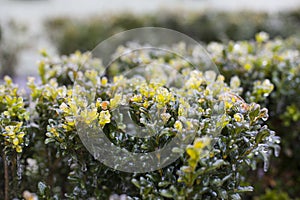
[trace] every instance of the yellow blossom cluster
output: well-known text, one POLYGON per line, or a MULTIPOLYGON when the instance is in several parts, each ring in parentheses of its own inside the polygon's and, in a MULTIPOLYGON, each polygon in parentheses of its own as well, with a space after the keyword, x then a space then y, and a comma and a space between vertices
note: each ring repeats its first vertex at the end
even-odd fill
POLYGON ((6 145, 4 146, 15 150, 18 154, 22 152, 22 147, 24 146, 24 142, 26 133, 26 123, 29 119, 29 113, 25 108, 25 104, 23 98, 19 96, 18 92, 18 88, 14 85, 10 77, 4 77, 5 84, 0 86, 0 132, 1 130, 0 139, 0 145, 6 145))

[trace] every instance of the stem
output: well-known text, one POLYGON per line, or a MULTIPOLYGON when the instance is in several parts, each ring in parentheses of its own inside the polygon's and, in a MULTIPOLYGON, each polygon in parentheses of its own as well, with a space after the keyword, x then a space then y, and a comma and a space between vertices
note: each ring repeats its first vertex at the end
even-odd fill
POLYGON ((4 200, 9 200, 9 179, 8 168, 8 164, 6 160, 6 156, 5 152, 3 152, 3 156, 1 157, 3 157, 4 173, 4 179, 5 183, 4 190, 4 200))

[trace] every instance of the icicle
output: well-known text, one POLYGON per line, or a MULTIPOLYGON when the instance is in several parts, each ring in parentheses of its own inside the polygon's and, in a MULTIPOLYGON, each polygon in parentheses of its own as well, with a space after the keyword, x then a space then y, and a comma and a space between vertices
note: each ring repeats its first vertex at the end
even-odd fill
POLYGON ((269 167, 269 160, 267 159, 268 160, 264 160, 264 166, 263 169, 264 167, 264 172, 267 172, 269 167))
POLYGON ((269 155, 269 151, 268 153, 267 151, 262 154, 263 155, 264 165, 263 168, 265 173, 266 171, 267 173, 269 166, 269 157, 268 159, 269 155))
POLYGON ((85 172, 87 171, 87 167, 85 162, 83 162, 81 168, 82 171, 85 172))
POLYGON ((17 154, 17 161, 16 159, 17 162, 16 163, 17 167, 16 165, 17 169, 17 178, 20 182, 21 181, 23 172, 23 167, 21 163, 21 155, 19 154, 17 154))
POLYGON ((71 166, 73 159, 71 158, 69 159, 68 159, 67 163, 68 161, 68 166, 71 166))
POLYGON ((274 154, 277 158, 279 156, 280 150, 280 146, 279 145, 275 145, 274 148, 274 154))
POLYGON ((97 175, 93 175, 92 187, 97 187, 97 183, 98 179, 97 175))

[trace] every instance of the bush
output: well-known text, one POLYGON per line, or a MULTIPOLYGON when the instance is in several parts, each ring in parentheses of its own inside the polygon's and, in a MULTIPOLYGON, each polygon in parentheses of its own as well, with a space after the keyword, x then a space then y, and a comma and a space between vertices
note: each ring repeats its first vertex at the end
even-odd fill
POLYGON ((4 191, 0 190, 0 195, 6 199, 10 198, 8 191, 13 189, 16 193, 14 194, 22 193, 18 186, 18 183, 21 179, 21 154, 24 150, 25 146, 28 145, 29 139, 29 129, 28 124, 29 114, 26 110, 27 105, 25 103, 18 90, 17 86, 14 85, 9 77, 5 77, 5 83, 0 85, 0 123, 0 127, 1 133, 0 137, 1 163, 4 165, 0 165, 0 170, 2 178, 0 184, 4 191))
POLYGON ((299 39, 295 37, 285 39, 277 38, 273 40, 269 40, 268 34, 264 33, 256 34, 256 41, 250 41, 230 42, 226 45, 217 43, 211 43, 208 47, 213 59, 220 68, 222 73, 225 77, 229 77, 236 75, 242 80, 241 87, 245 89, 242 95, 249 102, 254 101, 258 102, 267 107, 270 112, 270 119, 267 124, 280 135, 282 139, 282 151, 280 159, 276 160, 276 165, 266 182, 266 186, 286 191, 291 195, 295 197, 299 194, 300 189, 297 183, 300 179, 299 169, 300 165, 299 148, 300 137, 299 132, 299 113, 300 109, 299 104, 299 95, 300 57, 299 39), (256 87, 256 92, 259 96, 269 90, 267 85, 262 81, 268 78, 274 86, 274 90, 268 98, 260 99, 249 94, 249 89, 256 87))
POLYGON ((56 18, 47 20, 45 24, 47 32, 61 54, 68 54, 77 50, 88 51, 92 49, 100 42, 116 33, 130 29, 146 26, 163 27, 172 29, 184 33, 197 40, 203 42, 237 40, 245 40, 252 39, 257 32, 264 31, 270 33, 272 38, 276 36, 286 37, 300 33, 299 14, 299 9, 292 12, 273 14, 249 12, 240 12, 234 13, 214 12, 192 13, 184 15, 179 15, 176 13, 169 12, 151 15, 144 15, 122 14, 108 17, 98 16, 92 17, 88 19, 78 20, 67 18, 56 18))
MULTIPOLYGON (((254 40, 246 41, 230 41, 225 44, 213 42, 207 45, 207 49, 212 57, 213 60, 219 68, 221 74, 225 76, 225 79, 228 85, 236 83, 240 84, 240 88, 235 91, 248 102, 258 102, 270 111, 270 118, 267 123, 270 127, 278 133, 282 139, 282 150, 279 159, 273 160, 273 168, 263 179, 259 172, 252 175, 258 193, 263 193, 266 188, 274 188, 285 191, 292 197, 297 197, 300 190, 297 183, 300 179, 299 167, 300 159, 298 152, 300 151, 298 143, 300 142, 299 127, 300 114, 299 99, 300 61, 299 57, 300 53, 300 40, 296 37, 292 37, 284 39, 279 37, 272 39, 266 32, 257 33, 254 40), (257 179, 262 180, 257 183, 257 179), (271 95, 267 95, 272 91, 271 95)), ((136 58, 130 59, 123 58, 122 62, 116 67, 112 67, 112 74, 117 73, 127 67, 133 68, 139 65, 138 54, 136 58)), ((189 56, 189 62, 196 66, 203 64, 194 60, 193 51, 182 45, 175 47, 189 56)), ((157 59, 161 62, 179 67, 185 67, 174 58, 170 60, 170 55, 160 55, 157 59)), ((153 55, 149 56, 142 55, 154 59, 153 55)), ((123 48, 122 51, 126 52, 128 50, 123 48)))
MULTIPOLYGON (((255 36, 255 40, 247 41, 239 41, 235 42, 231 41, 226 44, 213 42, 208 44, 207 48, 213 59, 219 68, 221 73, 229 85, 237 83, 240 84, 240 88, 235 91, 248 102, 258 102, 262 105, 267 107, 270 112, 270 119, 266 123, 282 137, 282 151, 279 159, 273 161, 273 167, 270 172, 264 178, 258 173, 252 175, 258 193, 263 193, 267 187, 285 191, 292 197, 297 197, 300 190, 297 183, 300 179, 299 169, 300 158, 297 152, 300 150, 298 144, 300 140, 299 135, 299 121, 300 117, 299 96, 299 76, 300 58, 299 60, 300 40, 296 37, 292 37, 284 39, 278 37, 271 40, 269 34, 262 32, 255 36), (257 183, 257 179, 262 180, 257 183), (267 94, 274 90, 270 95, 267 94)), ((120 63, 115 66, 111 66, 110 75, 114 75, 128 68, 133 68, 139 66, 139 53, 130 59, 122 57, 120 63)), ((146 58, 157 59, 157 62, 174 66, 178 69, 186 67, 186 64, 182 64, 179 59, 175 58, 168 54, 160 54, 157 56, 154 54, 146 55, 140 56, 146 58)), ((202 65, 202 63, 197 62, 193 56, 193 51, 183 45, 178 45, 175 49, 190 55, 188 61, 196 66, 202 65)), ((129 52, 125 47, 119 49, 120 53, 129 52)))
MULTIPOLYGON (((267 170, 270 157, 273 151, 277 152, 279 140, 264 122, 268 117, 267 109, 254 102, 249 104, 239 97, 240 81, 237 77, 233 77, 230 84, 225 84, 223 76, 212 71, 200 72, 179 61, 174 55, 161 55, 144 61, 150 66, 153 73, 145 79, 136 76, 126 77, 114 74, 118 68, 121 72, 128 67, 132 69, 133 65, 124 56, 116 61, 112 71, 102 74, 104 70, 99 60, 91 58, 89 54, 75 53, 69 57, 51 58, 44 52, 45 57, 39 64, 41 83, 37 83, 31 78, 28 83, 31 104, 20 104, 21 108, 26 107, 32 111, 28 134, 29 142, 19 157, 19 162, 23 171, 23 177, 17 182, 19 190, 10 190, 10 197, 20 197, 20 191, 29 190, 23 193, 24 198, 34 196, 33 192, 43 199, 59 199, 63 198, 78 199, 105 199, 109 198, 152 199, 174 198, 179 199, 241 199, 242 193, 253 191, 251 185, 246 184, 248 170, 255 169, 261 159, 267 170), (134 152, 149 152, 156 148, 160 148, 178 136, 186 140, 190 133, 196 133, 196 137, 190 143, 175 162, 159 170, 143 173, 126 173, 109 168, 98 161, 85 147, 79 136, 75 119, 79 119, 79 123, 91 127, 100 124, 106 136, 115 144, 134 152), (128 103, 133 121, 140 127, 152 127, 150 113, 160 113, 157 123, 160 123, 160 131, 145 140, 125 133, 122 121, 117 120, 117 113, 113 111, 124 103, 128 103), (183 73, 181 86, 171 87, 167 85, 159 67, 155 67, 158 60, 166 62, 168 66, 183 73), (93 91, 93 85, 97 85, 96 95, 88 101, 81 96, 73 95, 77 92, 87 95, 93 91), (213 137, 215 130, 220 130, 220 136, 213 137), (79 85, 73 90, 74 83, 79 85), (220 114, 215 118, 215 112, 220 114)), ((272 90, 272 84, 266 81, 269 89, 263 93, 251 92, 259 99, 264 99, 272 90)), ((10 147, 11 143, 5 142, 7 135, 1 134, 1 149, 10 147)), ((1 119, 5 120, 6 113, 12 108, 6 105, 1 112, 1 119)), ((28 119, 18 117, 19 121, 28 119)), ((118 158, 123 162, 128 162, 122 158, 118 158)), ((12 180, 11 173, 8 180, 12 180)))

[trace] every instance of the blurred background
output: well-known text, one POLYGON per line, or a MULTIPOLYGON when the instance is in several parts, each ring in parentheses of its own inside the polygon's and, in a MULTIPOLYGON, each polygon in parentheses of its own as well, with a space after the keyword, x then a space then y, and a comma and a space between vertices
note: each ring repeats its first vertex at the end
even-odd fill
POLYGON ((143 0, 132 0, 128 1, 120 0, 74 0, 70 1, 64 0, 0 0, 0 46, 1 66, 0 71, 1 77, 5 74, 15 77, 20 77, 15 81, 21 81, 25 76, 38 74, 35 65, 39 57, 38 50, 45 49, 52 54, 68 54, 78 50, 91 50, 101 41, 115 33, 132 28, 144 26, 157 26, 171 28, 182 32, 202 42, 252 39, 258 31, 267 31, 272 37, 277 36, 287 37, 299 32, 300 15, 299 10, 300 0, 287 0, 283 1, 271 0, 254 0, 250 1, 246 0, 153 0, 149 1, 143 0))
MULTIPOLYGON (((300 0, 250 0, 150 0, 132 0, 128 1, 118 0, 0 0, 0 76, 9 75, 13 77, 14 81, 25 87, 27 76, 36 76, 38 72, 36 63, 40 58, 40 53, 46 51, 51 55, 67 55, 79 50, 84 52, 92 50, 98 43, 114 34, 129 29, 146 26, 164 27, 176 30, 186 34, 205 45, 215 41, 227 44, 231 41, 254 40, 257 33, 263 31, 268 33, 271 39, 279 37, 284 39, 291 37, 300 39, 300 0)), ((277 166, 277 170, 286 170, 285 174, 287 178, 281 180, 282 177, 275 177, 276 173, 265 176, 264 182, 260 183, 252 180, 256 185, 256 196, 262 195, 266 192, 265 198, 259 199, 288 199, 287 196, 299 196, 300 184, 296 179, 289 185, 286 179, 293 179, 293 175, 289 176, 289 168, 284 168, 292 158, 287 156, 281 168, 277 166), (277 191, 268 195, 268 188, 272 188, 277 191), (279 195, 282 191, 287 192, 283 195, 279 195)), ((295 130, 296 137, 299 139, 297 130, 295 130)), ((300 169, 293 168, 298 173, 300 169)))

